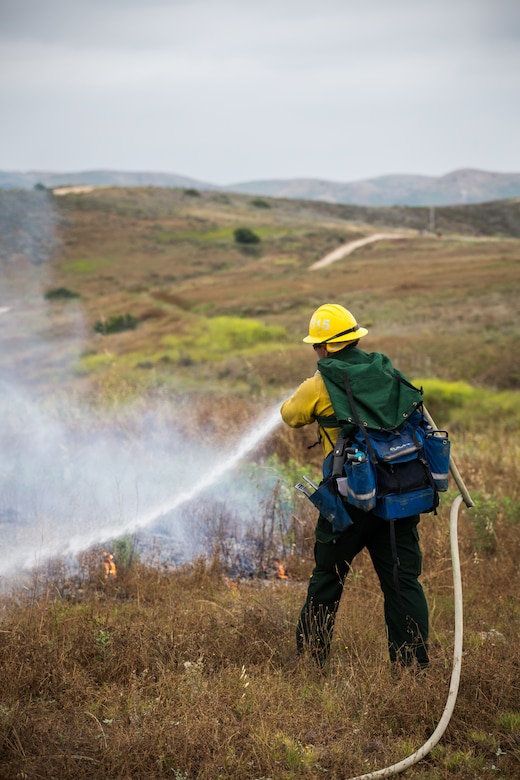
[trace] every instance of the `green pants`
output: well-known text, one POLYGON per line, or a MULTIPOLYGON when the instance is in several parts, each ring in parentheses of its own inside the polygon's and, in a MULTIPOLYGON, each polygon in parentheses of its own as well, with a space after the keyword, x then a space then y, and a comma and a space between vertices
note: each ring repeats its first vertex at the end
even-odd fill
POLYGON ((398 561, 397 568, 391 540, 390 523, 373 515, 349 506, 348 510, 354 524, 344 533, 331 539, 326 533, 328 521, 320 515, 318 522, 315 549, 315 566, 309 584, 306 602, 301 612, 297 628, 297 644, 299 653, 306 647, 313 653, 320 664, 324 663, 329 653, 335 617, 343 590, 343 586, 355 556, 366 546, 369 553, 384 596, 384 613, 388 636, 388 646, 391 661, 409 665, 416 661, 422 668, 428 664, 428 608, 422 587, 418 580, 421 573, 422 559, 417 528, 419 516, 395 520, 395 549, 398 561), (320 537, 329 538, 329 541, 320 541, 320 537))

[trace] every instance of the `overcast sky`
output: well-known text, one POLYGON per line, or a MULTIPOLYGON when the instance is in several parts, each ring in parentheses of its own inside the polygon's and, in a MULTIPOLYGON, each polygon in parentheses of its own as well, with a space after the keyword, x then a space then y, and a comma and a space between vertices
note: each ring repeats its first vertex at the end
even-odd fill
POLYGON ((305 177, 350 181, 391 173, 442 174, 461 167, 520 173, 520 4, 516 0, 139 0, 0 0, 0 170, 72 171, 105 168, 116 170, 170 172, 221 185, 254 179, 305 177))

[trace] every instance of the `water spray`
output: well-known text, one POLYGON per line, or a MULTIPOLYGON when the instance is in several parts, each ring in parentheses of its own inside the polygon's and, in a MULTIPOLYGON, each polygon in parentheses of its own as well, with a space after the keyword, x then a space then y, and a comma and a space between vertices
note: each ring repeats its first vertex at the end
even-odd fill
MULTIPOLYGON (((193 483, 160 504, 129 520, 119 524, 116 528, 112 526, 102 529, 96 529, 88 533, 83 532, 72 537, 66 542, 59 540, 45 546, 40 546, 35 556, 34 565, 57 556, 77 555, 95 544, 102 544, 120 536, 134 532, 149 525, 154 521, 191 501, 219 481, 223 475, 230 471, 252 450, 273 431, 280 422, 279 403, 262 418, 251 426, 249 432, 233 448, 232 454, 227 458, 217 458, 214 466, 193 483)), ((12 569, 31 566, 27 559, 27 551, 22 551, 18 554, 10 557, 8 568, 12 569)))

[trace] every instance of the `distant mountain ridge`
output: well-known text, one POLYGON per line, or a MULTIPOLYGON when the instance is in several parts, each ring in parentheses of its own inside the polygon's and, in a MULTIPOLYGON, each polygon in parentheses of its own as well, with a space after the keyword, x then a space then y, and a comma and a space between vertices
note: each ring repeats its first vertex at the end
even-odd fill
POLYGON ((281 198, 323 201, 333 203, 366 206, 434 206, 466 204, 520 198, 520 173, 500 173, 471 169, 459 169, 439 177, 408 174, 391 174, 369 179, 344 183, 310 178, 281 179, 249 181, 222 186, 175 174, 154 172, 125 172, 106 170, 96 170, 68 173, 60 173, 36 171, 26 172, 12 172, 0 171, 0 189, 32 189, 38 182, 49 188, 78 185, 136 187, 152 186, 170 188, 191 188, 281 198))
POLYGON ((170 188, 196 187, 200 189, 220 189, 214 185, 176 174, 153 172, 124 172, 100 169, 86 171, 66 173, 44 172, 46 171, 14 172, 0 171, 0 189, 32 189, 38 182, 48 188, 78 185, 136 187, 151 186, 170 188))
POLYGON ((516 198, 520 197, 520 174, 488 172, 474 169, 460 169, 439 177, 416 175, 394 174, 348 183, 333 182, 315 179, 270 180, 239 183, 228 188, 237 192, 282 198, 320 200, 341 204, 372 206, 426 206, 455 205, 516 198))

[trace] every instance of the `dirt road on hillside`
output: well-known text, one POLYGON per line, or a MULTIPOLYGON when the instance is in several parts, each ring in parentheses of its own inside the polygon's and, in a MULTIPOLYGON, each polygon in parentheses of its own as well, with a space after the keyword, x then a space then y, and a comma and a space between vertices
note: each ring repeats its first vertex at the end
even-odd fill
POLYGON ((89 193, 95 189, 95 185, 83 185, 79 186, 75 186, 57 187, 52 190, 54 195, 60 196, 69 194, 74 193, 74 194, 89 193))
POLYGON ((406 238, 410 234, 386 233, 378 233, 367 237, 346 243, 342 245, 311 265, 308 270, 316 270, 327 266, 337 261, 350 254, 356 249, 367 244, 381 240, 406 238))

